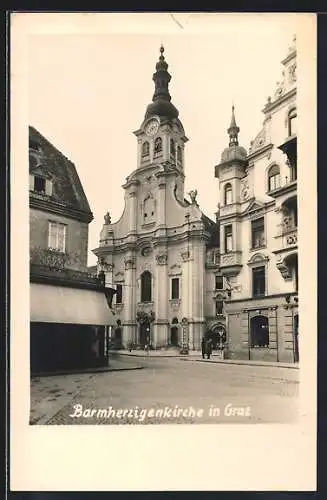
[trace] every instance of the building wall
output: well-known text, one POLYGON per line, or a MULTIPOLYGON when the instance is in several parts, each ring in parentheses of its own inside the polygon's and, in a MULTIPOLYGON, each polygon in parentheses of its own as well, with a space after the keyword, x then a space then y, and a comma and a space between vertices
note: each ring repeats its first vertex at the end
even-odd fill
POLYGON ((37 249, 44 250, 48 248, 49 228, 49 221, 53 221, 65 224, 67 225, 66 234, 66 252, 70 260, 67 262, 66 267, 73 269, 84 271, 87 267, 88 233, 88 224, 86 223, 74 220, 67 217, 31 208, 30 211, 30 250, 37 249))

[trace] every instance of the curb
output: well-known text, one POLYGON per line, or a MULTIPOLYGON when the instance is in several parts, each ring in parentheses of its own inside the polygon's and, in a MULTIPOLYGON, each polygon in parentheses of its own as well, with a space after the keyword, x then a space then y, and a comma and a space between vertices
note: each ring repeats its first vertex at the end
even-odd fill
MULTIPOLYGON (((297 365, 292 366, 283 364, 283 363, 267 363, 245 362, 240 362, 232 360, 209 360, 197 359, 192 361, 211 363, 217 363, 229 365, 249 366, 266 367, 272 367, 281 368, 294 369, 299 370, 299 366, 297 365)), ((186 359, 187 361, 191 361, 191 359, 186 359)))
POLYGON ((42 372, 33 374, 30 378, 45 377, 50 377, 66 375, 89 374, 105 373, 110 372, 120 371, 133 370, 142 369, 145 367, 140 365, 138 366, 134 365, 129 367, 108 367, 100 369, 99 368, 89 369, 79 369, 68 371, 46 372, 42 372))

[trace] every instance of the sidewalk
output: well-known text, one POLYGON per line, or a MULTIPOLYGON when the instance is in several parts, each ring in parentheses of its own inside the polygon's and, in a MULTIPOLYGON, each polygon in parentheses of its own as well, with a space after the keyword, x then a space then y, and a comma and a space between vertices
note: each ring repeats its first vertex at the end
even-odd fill
POLYGON ((110 356, 115 353, 119 354, 121 356, 126 356, 146 358, 177 358, 184 361, 195 361, 207 363, 211 363, 234 364, 239 365, 262 366, 278 367, 283 368, 299 369, 299 363, 286 363, 274 361, 245 360, 222 359, 218 353, 213 353, 210 360, 204 359, 203 360, 201 351, 189 351, 189 355, 181 355, 178 350, 162 350, 155 351, 157 350, 149 351, 149 355, 143 350, 134 350, 130 352, 126 350, 113 351, 110 356))
POLYGON ((108 367, 102 367, 77 371, 70 371, 52 374, 39 375, 32 377, 30 388, 30 424, 43 425, 65 406, 71 402, 78 394, 82 390, 91 382, 98 373, 117 371, 142 369, 144 367, 133 360, 125 358, 126 359, 110 359, 108 367))

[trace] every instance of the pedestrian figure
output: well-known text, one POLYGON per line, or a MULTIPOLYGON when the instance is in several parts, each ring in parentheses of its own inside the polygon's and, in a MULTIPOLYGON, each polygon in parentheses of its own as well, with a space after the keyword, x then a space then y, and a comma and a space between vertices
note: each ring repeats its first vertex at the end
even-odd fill
POLYGON ((212 339, 210 338, 208 338, 206 342, 206 349, 207 359, 210 359, 210 357, 212 353, 212 339))
POLYGON ((149 345, 150 341, 149 337, 147 337, 146 342, 145 349, 147 353, 147 357, 149 354, 149 347, 150 347, 149 345))
POLYGON ((202 354, 202 358, 205 359, 206 349, 206 340, 204 336, 202 337, 201 346, 202 354))

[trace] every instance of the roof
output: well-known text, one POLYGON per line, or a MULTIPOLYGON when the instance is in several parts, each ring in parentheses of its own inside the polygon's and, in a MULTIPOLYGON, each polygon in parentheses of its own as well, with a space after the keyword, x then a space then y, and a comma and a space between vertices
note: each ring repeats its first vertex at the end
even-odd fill
MULTIPOLYGON (((83 212, 89 216, 90 220, 93 218, 91 210, 82 185, 75 166, 71 161, 67 158, 37 130, 33 127, 29 125, 29 137, 30 145, 33 149, 38 146, 40 150, 35 152, 39 158, 40 164, 36 170, 43 170, 45 176, 50 176, 53 184, 51 200, 48 201, 61 204, 65 204, 68 208, 83 212)), ((30 172, 32 173, 35 169, 30 164, 30 172)))
POLYGON ((201 218, 205 226, 205 228, 211 235, 207 245, 209 247, 219 247, 219 228, 218 224, 213 221, 208 217, 204 214, 202 212, 202 216, 201 218))

